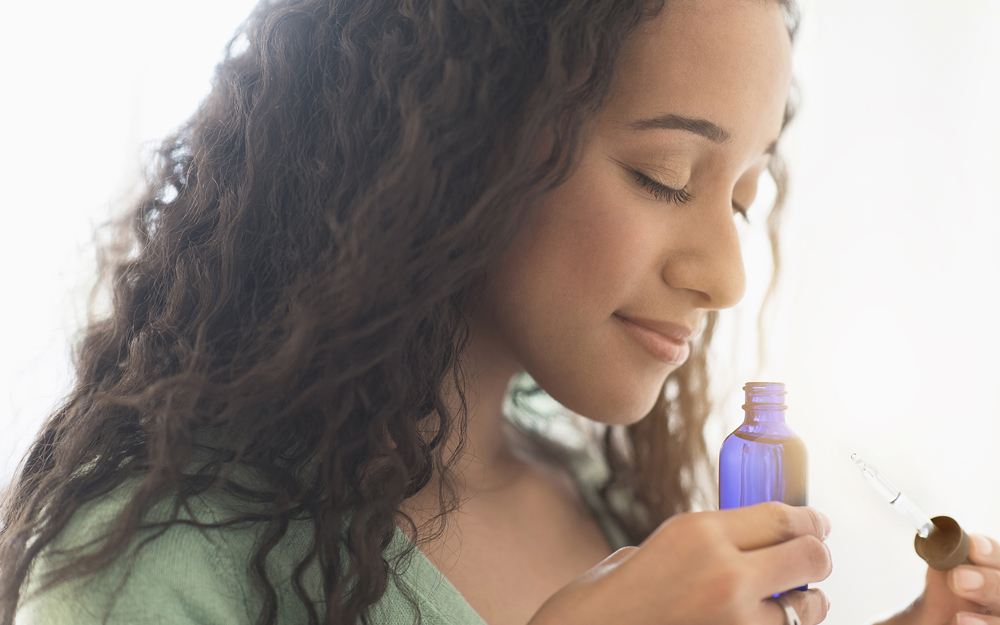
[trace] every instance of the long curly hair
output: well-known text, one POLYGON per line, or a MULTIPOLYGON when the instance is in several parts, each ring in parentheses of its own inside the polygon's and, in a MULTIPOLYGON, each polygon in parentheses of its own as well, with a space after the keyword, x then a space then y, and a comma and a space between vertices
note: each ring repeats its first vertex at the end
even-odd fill
MULTIPOLYGON (((76 387, 40 430, 4 499, 0 532, 0 624, 10 625, 33 561, 83 505, 132 480, 139 484, 100 548, 52 572, 44 587, 96 572, 124 553, 156 503, 173 498, 171 524, 194 496, 225 488, 257 504, 256 511, 231 520, 265 527, 248 571, 264 595, 259 623, 275 623, 278 599, 264 561, 293 520, 308 519, 314 528, 313 542, 292 581, 305 602, 301 576, 307 563, 321 563, 326 612, 306 604, 310 623, 369 623, 368 609, 385 593, 391 570, 382 554, 401 520, 400 505, 440 474, 446 487, 461 449, 446 452, 451 436, 464 440, 466 409, 449 412, 441 390, 446 379, 463 388, 458 356, 470 340, 465 307, 476 295, 477 278, 493 265, 517 232, 528 204, 566 180, 589 121, 610 95, 619 48, 640 22, 662 8, 649 0, 263 0, 230 42, 209 95, 189 121, 160 145, 147 173, 145 189, 105 247, 100 287, 111 295, 111 313, 91 320, 74 351, 76 387), (198 433, 222 431, 221 441, 192 472, 198 433), (262 481, 255 489, 232 484, 234 467, 251 468, 262 481), (536 150, 542 133, 551 138, 541 159, 536 150)), ((652 413, 635 425, 608 427, 601 448, 611 472, 602 496, 625 489, 636 503, 618 519, 637 543, 670 515, 689 509, 700 492, 690 476, 710 464, 701 432, 710 411, 706 357, 715 314, 688 361, 671 375, 652 413)), ((770 166, 780 192, 768 223, 777 267, 776 233, 785 182, 779 159, 770 166)), ((457 495, 451 487, 440 490, 441 518, 456 508, 457 495)))

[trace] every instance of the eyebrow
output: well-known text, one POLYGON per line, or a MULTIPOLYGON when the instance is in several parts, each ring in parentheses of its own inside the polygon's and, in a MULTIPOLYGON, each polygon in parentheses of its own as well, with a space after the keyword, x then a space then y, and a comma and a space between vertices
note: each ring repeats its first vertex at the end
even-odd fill
MULTIPOLYGON (((683 130, 704 137, 717 144, 728 142, 731 138, 731 134, 720 126, 708 120, 696 118, 690 118, 672 114, 662 115, 662 116, 635 121, 630 123, 630 127, 637 130, 660 129, 666 129, 683 130)), ((768 146, 764 153, 772 156, 776 153, 777 139, 768 146)))
POLYGON ((730 133, 712 122, 703 119, 689 118, 677 115, 668 114, 662 116, 630 122, 629 126, 637 130, 660 129, 673 129, 687 131, 705 137, 714 143, 719 144, 729 141, 731 137, 730 133))

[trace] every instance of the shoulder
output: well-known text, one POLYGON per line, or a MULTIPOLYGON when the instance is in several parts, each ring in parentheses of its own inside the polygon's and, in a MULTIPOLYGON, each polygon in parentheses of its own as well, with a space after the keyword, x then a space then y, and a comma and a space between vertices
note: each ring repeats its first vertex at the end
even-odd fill
MULTIPOLYGON (((75 579, 38 592, 47 574, 66 563, 71 549, 73 555, 94 553, 134 492, 137 479, 81 507, 59 534, 36 558, 17 610, 16 625, 44 625, 107 623, 111 625, 130 623, 169 624, 255 624, 262 603, 249 578, 249 566, 255 551, 259 527, 202 528, 183 522, 159 528, 141 530, 132 540, 124 555, 94 574, 75 579)), ((268 560, 271 581, 287 580, 308 541, 301 525, 290 528, 280 549, 273 550, 268 560)), ((193 500, 190 513, 180 518, 208 524, 223 520, 225 507, 216 498, 203 496, 193 500)), ((282 610, 307 622, 304 609, 292 589, 275 586, 279 594, 279 614, 282 610), (297 603, 303 614, 294 614, 297 603)), ((164 501, 154 509, 148 520, 158 521, 172 501, 164 501)))
MULTIPOLYGON (((38 592, 46 575, 65 563, 68 550, 83 549, 83 553, 92 553, 123 510, 137 486, 137 479, 81 507, 59 534, 36 558, 15 617, 15 625, 119 625, 139 623, 158 625, 255 625, 263 605, 263 593, 251 583, 250 569, 262 526, 247 525, 205 529, 186 523, 175 523, 162 530, 144 530, 129 544, 126 554, 104 569, 86 577, 72 580, 38 592)), ((398 528, 386 555, 395 573, 381 599, 372 608, 373 623, 416 623, 418 613, 424 625, 482 625, 463 598, 417 549, 407 550, 410 542, 398 528)), ((278 598, 278 622, 308 623, 308 613, 290 580, 312 545, 312 522, 300 521, 291 523, 288 532, 267 557, 267 568, 278 598)), ((181 517, 205 523, 220 523, 233 508, 220 496, 202 496, 192 501, 191 514, 181 517)), ((302 582, 322 621, 325 614, 322 577, 318 566, 310 566, 305 573, 302 582)))

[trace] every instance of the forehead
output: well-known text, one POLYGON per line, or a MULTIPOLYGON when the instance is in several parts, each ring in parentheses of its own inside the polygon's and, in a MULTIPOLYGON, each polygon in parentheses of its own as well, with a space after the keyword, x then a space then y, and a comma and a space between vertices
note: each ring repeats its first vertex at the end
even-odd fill
POLYGON ((618 85, 606 110, 608 119, 624 123, 671 114, 708 120, 731 131, 736 140, 767 144, 776 138, 782 122, 791 75, 791 43, 779 4, 762 0, 677 0, 668 3, 658 15, 644 22, 626 44, 620 58, 618 85))

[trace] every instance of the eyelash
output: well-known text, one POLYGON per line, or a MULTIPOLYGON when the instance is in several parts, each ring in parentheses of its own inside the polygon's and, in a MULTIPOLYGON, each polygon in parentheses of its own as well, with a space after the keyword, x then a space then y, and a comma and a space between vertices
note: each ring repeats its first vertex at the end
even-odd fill
MULTIPOLYGON (((638 183, 653 195, 656 199, 663 201, 669 201, 678 204, 685 204, 691 201, 694 197, 685 189, 677 189, 665 186, 642 173, 637 171, 632 171, 636 176, 638 183)), ((745 221, 749 223, 747 210, 733 203, 733 209, 742 216, 745 221)))
POLYGON ((693 197, 689 192, 684 189, 677 189, 666 186, 654 180, 642 173, 636 171, 637 183, 644 187, 654 197, 659 200, 668 201, 679 204, 685 204, 691 201, 693 197))

